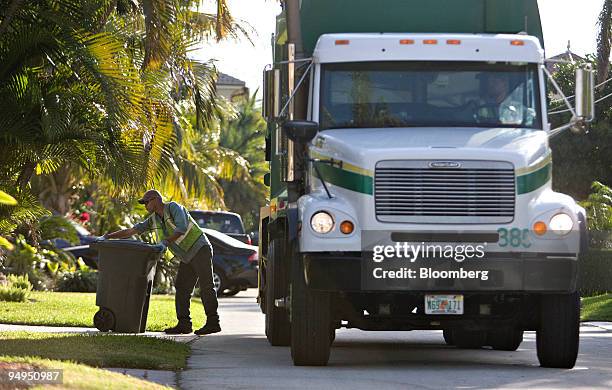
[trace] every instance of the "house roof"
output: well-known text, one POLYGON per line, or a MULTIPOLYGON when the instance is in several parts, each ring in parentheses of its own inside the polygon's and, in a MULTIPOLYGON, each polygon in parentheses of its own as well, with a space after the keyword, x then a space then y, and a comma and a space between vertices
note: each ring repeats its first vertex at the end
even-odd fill
POLYGON ((553 60, 546 63, 546 68, 550 73, 554 73, 556 70, 556 64, 560 62, 578 62, 583 61, 586 59, 574 53, 570 50, 570 44, 568 41, 568 46, 566 51, 551 57, 547 58, 547 60, 553 60))
POLYGON ((218 73, 217 85, 222 85, 241 86, 245 86, 246 84, 245 82, 236 78, 221 72, 218 73))

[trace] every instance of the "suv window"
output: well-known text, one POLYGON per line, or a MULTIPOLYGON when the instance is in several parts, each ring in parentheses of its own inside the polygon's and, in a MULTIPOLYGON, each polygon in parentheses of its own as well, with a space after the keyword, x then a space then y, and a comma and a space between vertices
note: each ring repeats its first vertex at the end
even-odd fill
POLYGON ((238 234, 245 234, 242 222, 239 216, 231 214, 218 213, 191 212, 192 216, 200 227, 215 230, 223 233, 238 234))

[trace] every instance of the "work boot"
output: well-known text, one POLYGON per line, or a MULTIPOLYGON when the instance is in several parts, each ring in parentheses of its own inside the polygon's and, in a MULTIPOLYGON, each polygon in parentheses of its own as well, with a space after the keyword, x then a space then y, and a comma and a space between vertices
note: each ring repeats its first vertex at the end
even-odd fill
POLYGON ((165 329, 163 333, 170 334, 187 334, 192 333, 192 325, 189 323, 183 323, 179 322, 176 326, 169 328, 165 329))
POLYGON ((206 325, 199 329, 194 332, 195 334, 200 336, 220 332, 221 330, 220 324, 217 322, 213 323, 206 323, 206 325))

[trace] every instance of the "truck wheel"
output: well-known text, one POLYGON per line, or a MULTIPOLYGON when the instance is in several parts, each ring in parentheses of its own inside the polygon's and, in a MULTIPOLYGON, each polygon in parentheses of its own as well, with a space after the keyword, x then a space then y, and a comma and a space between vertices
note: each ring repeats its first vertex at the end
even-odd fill
POLYGON ((283 262, 287 263, 289 259, 283 258, 285 253, 283 249, 283 242, 279 239, 273 239, 269 245, 268 252, 268 259, 265 277, 265 314, 265 332, 269 343, 273 346, 288 346, 290 343, 291 326, 289 320, 289 314, 287 308, 280 308, 275 306, 275 299, 285 297, 288 293, 288 277, 286 269, 288 267, 283 267, 283 262))
POLYGON ((570 294, 559 294, 542 296, 540 312, 540 326, 536 333, 536 342, 538 359, 542 367, 559 368, 572 368, 575 364, 577 357, 579 345, 580 300, 578 292, 570 294))
POLYGON ((523 331, 512 328, 504 328, 504 329, 492 331, 487 334, 487 342, 494 350, 511 351, 516 351, 522 342, 523 340, 523 331))
POLYGON ((451 339, 455 345, 459 348, 466 349, 478 349, 482 347, 486 342, 486 332, 478 331, 473 331, 459 330, 455 329, 457 330, 452 330, 452 335, 451 339))
POLYGON ((453 331, 450 329, 444 329, 443 332, 443 338, 447 345, 454 345, 453 335, 453 331))
POLYGON ((328 363, 330 352, 331 307, 329 293, 314 291, 308 288, 306 284, 302 259, 297 253, 298 258, 294 260, 292 272, 291 303, 291 353, 294 365, 299 366, 324 366, 328 363))

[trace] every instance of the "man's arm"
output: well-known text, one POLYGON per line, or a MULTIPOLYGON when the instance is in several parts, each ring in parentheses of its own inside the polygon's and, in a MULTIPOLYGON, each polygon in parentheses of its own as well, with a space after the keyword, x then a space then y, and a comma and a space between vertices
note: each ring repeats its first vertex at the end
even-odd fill
POLYGON ((125 229, 105 234, 103 237, 106 239, 118 238, 118 239, 130 237, 139 233, 135 228, 129 228, 125 229))

